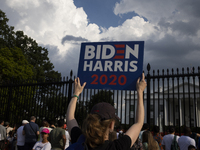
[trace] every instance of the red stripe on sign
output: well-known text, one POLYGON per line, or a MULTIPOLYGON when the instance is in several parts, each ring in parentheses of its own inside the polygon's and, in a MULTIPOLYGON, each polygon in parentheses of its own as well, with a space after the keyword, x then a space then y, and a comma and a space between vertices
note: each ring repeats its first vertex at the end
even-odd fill
POLYGON ((124 59, 124 56, 116 56, 112 59, 124 59))
POLYGON ((125 45, 123 44, 119 44, 121 45, 115 45, 116 48, 125 48, 125 45))
POLYGON ((117 54, 124 54, 124 50, 117 50, 117 54))

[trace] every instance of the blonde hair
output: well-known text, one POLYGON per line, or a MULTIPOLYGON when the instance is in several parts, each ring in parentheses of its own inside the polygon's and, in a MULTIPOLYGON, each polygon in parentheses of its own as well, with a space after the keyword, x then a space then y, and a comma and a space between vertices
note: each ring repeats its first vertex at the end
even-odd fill
POLYGON ((142 135, 142 142, 145 143, 145 142, 148 143, 148 150, 159 150, 159 147, 157 142, 153 137, 151 132, 149 131, 144 131, 142 135))
POLYGON ((99 145, 103 144, 105 140, 106 134, 105 134, 111 123, 115 119, 110 119, 101 121, 101 119, 99 115, 95 114, 89 114, 85 120, 84 120, 82 128, 83 132, 83 133, 86 137, 86 143, 92 148, 98 147, 99 145))

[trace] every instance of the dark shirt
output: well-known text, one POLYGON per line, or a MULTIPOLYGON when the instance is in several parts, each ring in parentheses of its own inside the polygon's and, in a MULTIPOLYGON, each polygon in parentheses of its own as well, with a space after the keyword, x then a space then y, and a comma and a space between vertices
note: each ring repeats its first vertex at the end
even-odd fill
POLYGON ((26 124, 23 129, 25 132, 25 142, 30 143, 37 142, 37 136, 36 135, 38 130, 39 132, 39 128, 37 124, 33 122, 29 122, 31 123, 26 124))
MULTIPOLYGON (((129 150, 131 146, 131 139, 128 135, 124 135, 124 136, 111 142, 109 141, 105 141, 104 145, 105 144, 107 144, 107 148, 106 146, 105 150, 129 150)), ((82 133, 81 129, 77 127, 73 127, 75 128, 72 128, 71 133, 71 139, 72 143, 75 143, 78 139, 79 137, 82 133)), ((93 150, 92 148, 88 146, 88 148, 89 150, 93 150)), ((100 148, 96 148, 94 149, 98 149, 100 148)))

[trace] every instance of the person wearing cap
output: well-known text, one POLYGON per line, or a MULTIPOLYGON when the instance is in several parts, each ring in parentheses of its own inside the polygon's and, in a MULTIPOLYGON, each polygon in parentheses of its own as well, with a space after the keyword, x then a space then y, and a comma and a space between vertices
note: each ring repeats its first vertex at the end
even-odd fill
POLYGON ((50 133, 49 129, 45 128, 43 129, 42 129, 41 133, 42 137, 42 141, 39 141, 34 145, 33 150, 51 150, 51 145, 49 141, 48 142, 49 133, 50 133))
POLYGON ((24 120, 23 119, 22 124, 17 130, 17 146, 18 150, 24 150, 25 139, 25 135, 22 134, 24 126, 25 125, 30 122, 26 121, 28 120, 24 120))
POLYGON ((64 127, 64 121, 62 120, 58 120, 57 123, 58 123, 58 127, 54 129, 50 132, 49 139, 50 142, 52 147, 52 150, 65 150, 66 141, 65 130, 63 129, 64 127))
POLYGON ((5 125, 7 136, 8 137, 9 136, 9 132, 13 130, 13 129, 14 128, 10 127, 10 123, 9 122, 5 122, 4 127, 5 125))
POLYGON ((79 78, 76 78, 74 82, 74 95, 69 103, 66 116, 68 128, 69 134, 70 132, 71 140, 72 144, 77 142, 78 138, 83 134, 85 137, 85 142, 89 150, 94 149, 104 149, 108 150, 112 149, 117 150, 123 150, 130 149, 138 137, 138 136, 143 125, 144 119, 143 92, 147 85, 145 80, 144 73, 142 75, 142 79, 138 78, 136 86, 137 90, 138 97, 137 95, 138 100, 137 105, 136 119, 136 123, 132 125, 122 137, 113 141, 109 141, 109 132, 112 132, 114 128, 116 119, 120 119, 115 115, 115 108, 111 105, 108 103, 103 102, 98 104, 94 105, 90 113, 85 120, 82 126, 82 130, 80 129, 76 120, 74 116, 76 107, 76 103, 86 84, 84 82, 82 86, 81 86, 79 78))

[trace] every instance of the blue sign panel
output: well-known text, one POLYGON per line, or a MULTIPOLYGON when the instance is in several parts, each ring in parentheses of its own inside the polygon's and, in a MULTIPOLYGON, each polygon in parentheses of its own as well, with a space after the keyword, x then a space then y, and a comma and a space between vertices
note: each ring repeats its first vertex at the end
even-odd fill
POLYGON ((81 45, 80 59, 79 61, 78 76, 81 82, 87 82, 86 87, 84 88, 93 89, 100 89, 123 90, 136 90, 136 84, 138 77, 140 77, 143 71, 143 65, 144 45, 144 41, 133 41, 129 42, 105 42, 83 43, 81 45))

